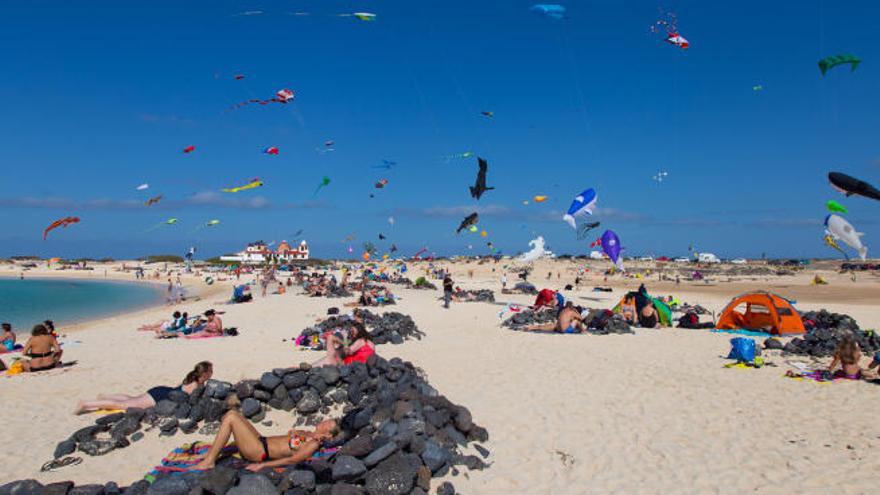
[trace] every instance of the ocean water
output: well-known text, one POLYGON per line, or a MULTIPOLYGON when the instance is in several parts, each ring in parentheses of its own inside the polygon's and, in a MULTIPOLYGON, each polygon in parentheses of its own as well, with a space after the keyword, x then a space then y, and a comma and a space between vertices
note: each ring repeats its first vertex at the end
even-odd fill
POLYGON ((164 300, 164 294, 161 288, 150 285, 111 281, 78 280, 66 279, 14 279, 0 278, 0 322, 10 322, 15 332, 21 334, 29 334, 32 326, 47 319, 53 320, 58 328, 63 330, 63 326, 120 313, 160 303, 164 300))

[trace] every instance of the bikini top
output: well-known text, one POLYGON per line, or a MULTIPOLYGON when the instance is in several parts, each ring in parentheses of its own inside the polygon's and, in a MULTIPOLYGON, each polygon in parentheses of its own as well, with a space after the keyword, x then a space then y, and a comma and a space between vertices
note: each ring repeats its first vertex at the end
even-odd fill
POLYGON ((297 450, 302 444, 309 440, 307 437, 301 435, 296 433, 294 429, 289 432, 289 448, 293 451, 297 450))

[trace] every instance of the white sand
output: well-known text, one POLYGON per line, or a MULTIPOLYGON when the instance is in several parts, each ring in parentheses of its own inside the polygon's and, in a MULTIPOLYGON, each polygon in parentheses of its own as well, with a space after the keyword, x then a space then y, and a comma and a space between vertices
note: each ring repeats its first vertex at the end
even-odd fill
MULTIPOLYGON (((424 369, 430 382, 453 401, 471 409, 475 421, 490 431, 491 468, 450 478, 461 493, 866 493, 874 490, 879 463, 880 429, 873 415, 880 410, 880 387, 865 382, 824 384, 782 378, 788 366, 778 354, 768 359, 779 366, 744 370, 723 368, 730 335, 675 329, 637 330, 635 335, 543 335, 513 332, 499 328, 501 302, 531 303, 530 296, 500 296, 500 264, 453 266, 455 278, 464 288, 493 288, 500 305, 461 303, 446 311, 438 303, 439 292, 395 290, 404 299, 389 309, 409 314, 427 335, 423 340, 378 347, 383 357, 401 356, 424 369), (475 270, 474 279, 467 279, 467 269, 475 270)), ((224 305, 229 288, 220 293, 182 307, 192 313, 211 308, 225 310, 224 323, 242 330, 239 337, 196 341, 153 339, 151 335, 133 330, 140 323, 165 318, 170 309, 158 308, 87 324, 68 335, 65 359, 79 361, 75 367, 33 376, 0 377, 4 425, 0 432, 0 482, 31 477, 44 482, 70 479, 80 483, 114 480, 124 485, 139 479, 171 449, 189 440, 207 439, 197 434, 160 437, 154 430, 129 447, 52 473, 39 473, 40 464, 50 459, 57 443, 96 418, 69 414, 78 399, 88 399, 99 393, 142 393, 153 385, 175 385, 198 359, 214 362, 216 378, 233 382, 258 376, 265 370, 320 358, 319 353, 296 351, 289 340, 343 300, 311 299, 295 294, 269 296, 244 305, 224 305)), ((880 327, 877 278, 862 275, 856 284, 846 277, 824 272, 831 286, 809 286, 812 271, 792 277, 773 277, 711 285, 646 282, 650 291, 659 294, 670 293, 718 312, 732 296, 751 288, 768 288, 798 300, 799 309, 827 308, 855 316, 863 328, 880 327)), ((604 282, 595 275, 576 292, 567 292, 579 303, 594 307, 611 307, 627 289, 635 290, 638 280, 604 282), (589 292, 593 284, 618 286, 613 294, 589 292)), ((544 282, 547 270, 562 271, 571 282, 574 262, 541 262, 530 280, 555 289, 566 282, 544 282)), ((273 412, 274 426, 267 433, 284 433, 293 420, 283 412, 273 412)), ((411 266, 411 279, 420 274, 411 266)))

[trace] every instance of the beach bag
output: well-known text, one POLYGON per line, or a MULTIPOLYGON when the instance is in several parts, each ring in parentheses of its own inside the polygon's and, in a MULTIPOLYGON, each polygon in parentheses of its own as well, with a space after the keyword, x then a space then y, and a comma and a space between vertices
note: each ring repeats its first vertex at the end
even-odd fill
POLYGON ((756 348, 755 341, 749 338, 741 337, 737 337, 732 339, 731 340, 731 349, 727 357, 729 359, 733 359, 742 362, 753 362, 756 354, 756 348))
POLYGON ((678 319, 678 328, 694 329, 698 327, 699 323, 699 317, 696 313, 692 312, 688 312, 678 319))
POLYGON ((602 310, 599 314, 595 315, 588 324, 588 328, 597 329, 604 329, 611 318, 615 314, 609 310, 602 310))

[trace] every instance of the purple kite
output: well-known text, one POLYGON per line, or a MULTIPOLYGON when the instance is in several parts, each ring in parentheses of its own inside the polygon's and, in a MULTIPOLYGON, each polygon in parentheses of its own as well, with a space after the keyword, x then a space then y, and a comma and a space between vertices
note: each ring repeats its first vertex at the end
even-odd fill
POLYGON ((610 230, 606 230, 601 237, 601 245, 604 252, 615 265, 618 269, 623 270, 622 258, 620 256, 621 247, 619 238, 616 233, 610 230))

